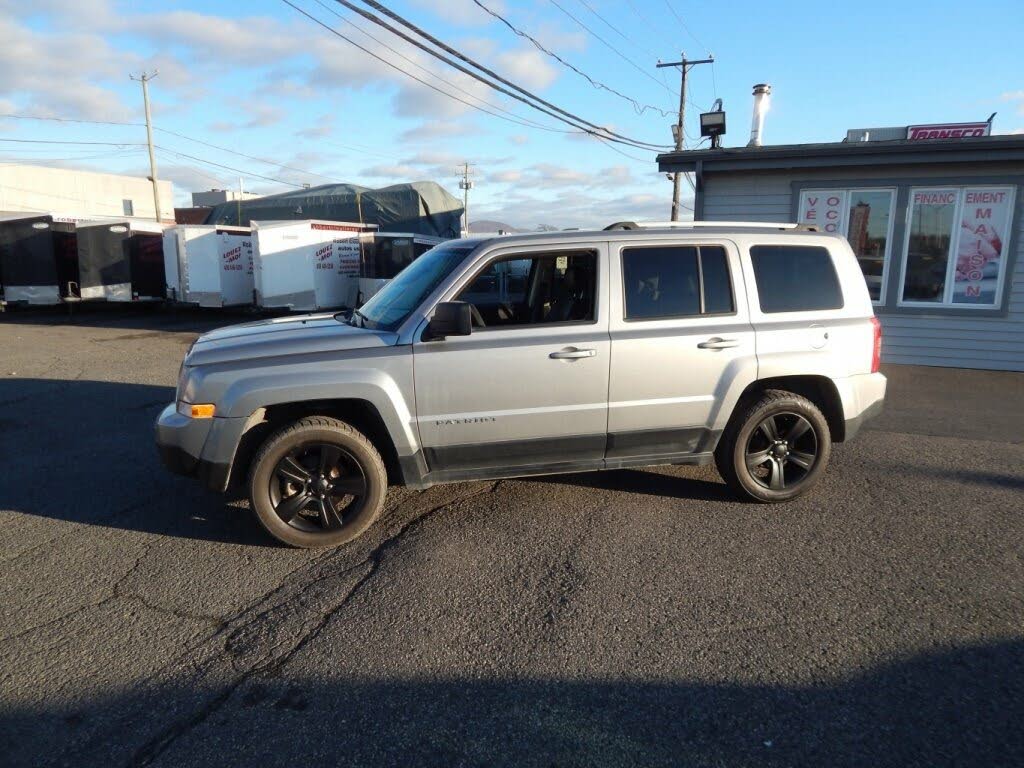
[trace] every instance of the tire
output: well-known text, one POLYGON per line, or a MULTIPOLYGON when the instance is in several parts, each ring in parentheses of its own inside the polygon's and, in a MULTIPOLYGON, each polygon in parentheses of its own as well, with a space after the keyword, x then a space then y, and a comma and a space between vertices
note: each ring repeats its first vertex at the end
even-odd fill
POLYGON ((831 454, 831 438, 827 421, 819 409, 805 397, 784 390, 769 390, 752 402, 741 403, 722 436, 715 452, 715 461, 719 472, 728 485, 740 498, 765 503, 779 503, 799 497, 812 489, 826 469, 831 454))
POLYGON ((375 447, 363 434, 344 422, 324 416, 313 416, 302 419, 270 435, 258 450, 249 470, 248 482, 251 505, 264 529, 277 540, 292 547, 309 548, 337 546, 357 538, 375 521, 382 509, 387 489, 387 475, 383 461, 375 447))

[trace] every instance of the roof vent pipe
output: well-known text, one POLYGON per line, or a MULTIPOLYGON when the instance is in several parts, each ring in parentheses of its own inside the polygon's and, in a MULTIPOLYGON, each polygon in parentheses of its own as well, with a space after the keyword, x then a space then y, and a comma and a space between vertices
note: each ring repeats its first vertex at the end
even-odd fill
POLYGON ((754 147, 762 146, 762 140, 765 116, 769 109, 771 86, 763 83, 757 84, 753 87, 754 104, 750 140, 747 146, 754 147))

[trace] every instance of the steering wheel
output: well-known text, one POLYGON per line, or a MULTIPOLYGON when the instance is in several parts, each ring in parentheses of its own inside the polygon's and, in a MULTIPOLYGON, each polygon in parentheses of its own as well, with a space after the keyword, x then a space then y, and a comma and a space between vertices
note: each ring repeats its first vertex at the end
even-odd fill
POLYGON ((477 308, 474 304, 470 303, 471 313, 473 323, 481 327, 486 327, 486 324, 477 308))

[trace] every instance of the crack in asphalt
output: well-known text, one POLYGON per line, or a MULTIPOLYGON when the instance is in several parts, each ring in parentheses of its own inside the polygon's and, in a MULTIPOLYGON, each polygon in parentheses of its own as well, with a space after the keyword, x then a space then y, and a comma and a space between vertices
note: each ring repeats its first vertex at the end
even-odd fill
MULTIPOLYGON (((402 543, 408 535, 441 511, 476 497, 494 493, 502 481, 496 481, 485 488, 428 508, 404 523, 374 547, 360 562, 330 576, 311 580, 295 594, 257 614, 235 629, 226 637, 217 655, 207 664, 207 668, 226 658, 238 675, 205 704, 163 730, 134 751, 127 764, 135 768, 152 764, 180 738, 203 723, 223 706, 240 686, 254 677, 271 675, 277 672, 322 632, 378 572, 387 554, 402 543), (297 634, 285 633, 288 637, 267 647, 266 632, 284 628, 284 616, 299 614, 309 601, 307 592, 328 591, 332 582, 345 578, 361 569, 365 570, 339 600, 333 602, 306 631, 297 634)), ((303 566, 311 575, 322 565, 343 554, 343 550, 337 550, 303 566)), ((287 580, 268 594, 273 596, 285 586, 287 580)), ((222 632, 226 631, 231 623, 227 621, 222 632)))

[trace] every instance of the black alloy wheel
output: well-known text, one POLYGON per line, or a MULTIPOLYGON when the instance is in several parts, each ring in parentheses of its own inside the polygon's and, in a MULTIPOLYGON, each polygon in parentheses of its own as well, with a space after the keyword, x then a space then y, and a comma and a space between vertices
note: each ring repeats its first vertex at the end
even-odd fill
POLYGON ((818 441, 814 428, 808 419, 797 413, 782 412, 773 414, 762 420, 751 434, 745 450, 745 461, 751 476, 758 484, 775 492, 794 488, 804 481, 817 461, 818 441))
POLYGON ((359 516, 366 497, 367 483, 362 467, 354 457, 339 446, 325 443, 309 443, 300 445, 279 460, 270 479, 270 498, 276 515, 289 526, 308 533, 337 530, 359 516))
POLYGON ((383 510, 388 484, 387 469, 374 443, 350 424, 328 416, 313 415, 305 417, 272 433, 260 447, 250 465, 248 482, 252 508, 263 527, 277 540, 291 546, 307 548, 339 545, 353 540, 366 531, 383 510))
POLYGON ((828 465, 831 454, 832 438, 829 424, 819 407, 805 396, 785 390, 771 389, 750 396, 738 404, 715 449, 715 464, 724 480, 740 498, 763 503, 776 503, 792 500, 806 493, 819 482, 828 465))

